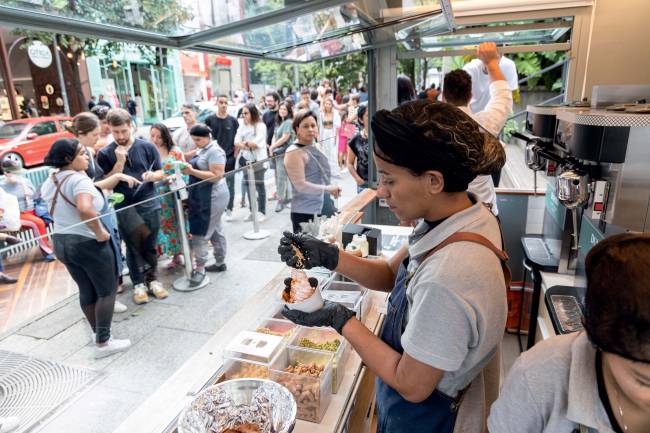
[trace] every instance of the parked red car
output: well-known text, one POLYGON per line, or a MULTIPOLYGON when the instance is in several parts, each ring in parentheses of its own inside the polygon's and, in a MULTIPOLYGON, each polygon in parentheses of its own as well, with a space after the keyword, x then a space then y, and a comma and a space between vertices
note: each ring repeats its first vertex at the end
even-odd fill
POLYGON ((65 130, 63 123, 72 119, 68 117, 39 117, 37 118, 28 118, 8 122, 0 126, 0 159, 5 158, 11 158, 19 161, 26 167, 43 164, 44 158, 51 146, 57 139, 66 137, 70 138, 74 136, 65 130))

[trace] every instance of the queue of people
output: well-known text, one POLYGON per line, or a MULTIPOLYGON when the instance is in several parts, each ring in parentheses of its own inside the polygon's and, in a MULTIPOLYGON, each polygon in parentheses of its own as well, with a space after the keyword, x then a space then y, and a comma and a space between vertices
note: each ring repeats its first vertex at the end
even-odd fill
MULTIPOLYGON (((298 104, 272 91, 264 97, 265 110, 250 102, 242 107, 240 120, 227 114, 228 96, 217 97, 217 112, 200 124, 193 104, 182 105, 185 126, 171 135, 163 123, 151 126, 151 143, 133 137, 131 116, 123 110, 102 110, 103 118, 87 112, 76 116, 72 124, 76 139, 57 140, 45 161, 57 169, 40 188, 54 222, 54 250, 79 287, 81 309, 93 331, 97 359, 127 349, 131 342, 112 338, 111 326, 122 267, 122 242, 126 247, 126 261, 134 287, 134 302, 146 303, 150 294, 161 300, 170 295, 157 278, 158 255, 169 255, 173 266, 194 260, 189 286, 202 286, 208 272, 226 272, 226 239, 222 222, 232 220, 235 185, 232 169, 253 165, 252 175, 243 170, 242 200, 252 182, 258 202, 246 197, 263 222, 267 212, 265 175, 270 155, 275 165, 276 213, 289 207, 292 231, 285 232, 277 251, 288 266, 326 267, 371 289, 389 293, 387 313, 379 337, 366 328, 349 308, 326 300, 322 309, 309 314, 284 307, 283 315, 301 326, 331 326, 352 345, 369 370, 375 373, 378 433, 486 432, 530 432, 650 432, 650 279, 650 237, 627 233, 603 240, 588 253, 585 264, 587 279, 585 331, 549 339, 522 355, 507 376, 497 399, 500 378, 491 365, 498 358, 507 316, 508 274, 493 179, 505 163, 505 151, 497 136, 512 109, 513 82, 494 43, 482 43, 477 59, 465 69, 447 73, 442 94, 427 90, 419 101, 407 77, 399 77, 399 107, 370 115, 357 93, 337 101, 326 79, 316 90, 302 89, 298 104), (357 192, 369 186, 369 160, 373 157, 379 176, 377 195, 401 221, 417 221, 408 243, 390 259, 363 259, 301 232, 313 217, 334 215, 341 189, 334 181, 344 166, 357 184, 357 192), (179 227, 168 179, 180 171, 189 185, 187 204, 188 227, 179 227), (190 233, 192 257, 183 257, 178 234, 190 233), (107 198, 110 190, 125 196, 112 213, 107 198), (459 272, 457 257, 472 264, 472 272, 459 272), (370 152, 369 130, 376 140, 370 152), (98 145, 103 132, 110 142, 98 145), (211 245, 214 263, 209 263, 211 245)), ((2 162, 12 186, 5 188, 21 200, 21 218, 32 214, 27 199, 34 195, 34 188, 20 178, 20 166, 2 162)), ((11 281, 0 260, 0 282, 11 281)), ((0 241, 15 243, 17 239, 0 233, 0 241)))

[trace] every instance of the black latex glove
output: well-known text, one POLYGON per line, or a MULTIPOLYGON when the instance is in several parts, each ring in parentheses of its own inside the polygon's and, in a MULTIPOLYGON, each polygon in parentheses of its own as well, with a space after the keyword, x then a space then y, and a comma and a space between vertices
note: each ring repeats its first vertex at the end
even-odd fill
POLYGON ((285 305, 282 315, 293 322, 302 326, 315 327, 329 326, 336 330, 340 334, 342 334, 342 329, 349 320, 355 316, 355 312, 347 308, 340 304, 331 301, 325 300, 323 308, 312 313, 306 313, 296 310, 292 310, 285 305))
POLYGON ((301 268, 310 269, 313 267, 321 266, 331 270, 335 270, 338 264, 339 256, 339 250, 337 246, 319 240, 312 236, 304 234, 296 234, 285 231, 279 245, 278 250, 282 260, 289 266, 300 269, 301 268), (292 246, 296 246, 304 258, 302 261, 292 246))

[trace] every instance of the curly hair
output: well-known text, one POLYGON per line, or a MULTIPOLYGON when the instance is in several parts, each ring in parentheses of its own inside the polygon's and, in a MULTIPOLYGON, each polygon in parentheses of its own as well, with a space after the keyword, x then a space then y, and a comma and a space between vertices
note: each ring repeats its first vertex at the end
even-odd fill
POLYGON ((587 279, 587 290, 585 300, 585 312, 583 323, 590 341, 604 351, 617 354, 625 358, 643 362, 650 362, 650 272, 650 236, 641 234, 618 234, 605 239, 591 249, 585 260, 585 267, 587 279))
POLYGON ((418 176, 430 170, 440 171, 444 176, 444 192, 459 192, 467 190, 469 183, 478 175, 491 173, 501 168, 505 162, 505 152, 498 139, 483 130, 478 123, 465 113, 451 104, 421 100, 417 100, 402 105, 391 111, 381 109, 372 118, 371 127, 377 143, 374 149, 376 156, 387 162, 406 168, 418 176))

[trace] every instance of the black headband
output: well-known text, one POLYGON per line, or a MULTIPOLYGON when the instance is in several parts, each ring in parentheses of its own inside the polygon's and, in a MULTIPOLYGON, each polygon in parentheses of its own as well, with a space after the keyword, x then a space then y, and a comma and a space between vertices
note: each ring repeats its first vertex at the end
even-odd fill
POLYGON ((189 132, 190 136, 205 137, 210 137, 211 135, 211 129, 206 125, 200 124, 199 124, 192 126, 192 127, 189 132))
POLYGON ((406 120, 399 114, 386 110, 379 110, 372 118, 371 126, 377 145, 374 150, 380 158, 394 164, 411 170, 415 172, 422 172, 432 169, 432 160, 436 160, 439 166, 450 168, 457 165, 449 149, 440 142, 435 145, 428 145, 428 140, 424 137, 422 128, 413 123, 406 120))
POLYGON ((63 138, 54 142, 44 159, 45 165, 61 168, 71 163, 77 155, 79 148, 79 142, 75 139, 63 138))

